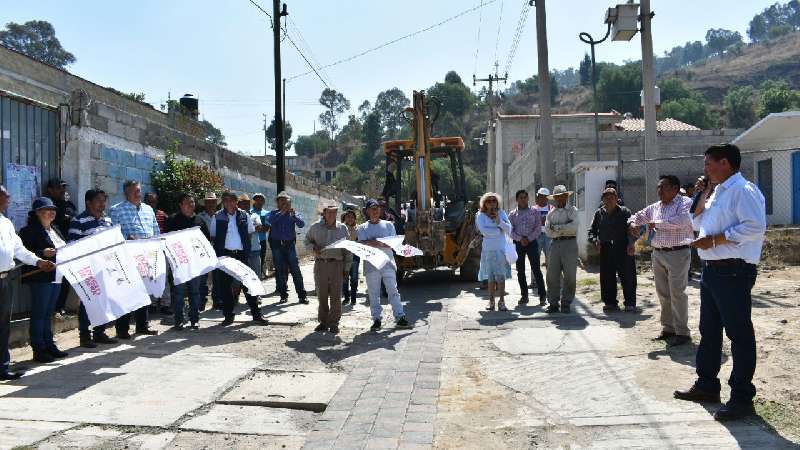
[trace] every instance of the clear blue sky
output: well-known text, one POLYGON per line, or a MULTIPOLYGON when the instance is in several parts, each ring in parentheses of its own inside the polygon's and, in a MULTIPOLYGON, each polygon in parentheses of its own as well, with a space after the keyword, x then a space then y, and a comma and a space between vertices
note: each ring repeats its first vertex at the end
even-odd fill
MULTIPOLYGON (((186 93, 199 94, 201 115, 223 130, 230 148, 248 153, 263 153, 262 114, 274 112, 273 95, 272 38, 266 17, 247 0, 113 0, 41 0, 5 1, 0 13, 0 22, 40 19, 52 22, 64 47, 76 55, 78 61, 67 69, 75 74, 122 91, 145 93, 147 101, 158 107, 170 93, 174 99, 186 93)), ((476 66, 475 56, 479 21, 481 26, 477 76, 488 76, 496 57, 504 69, 524 0, 497 0, 488 5, 435 29, 352 61, 326 70, 325 78, 350 100, 354 111, 363 100, 373 101, 378 92, 396 86, 406 92, 429 87, 454 69, 469 83, 476 66), (503 11, 498 41, 501 3, 503 11)), ((286 0, 292 21, 288 24, 295 41, 299 29, 319 64, 327 64, 430 25, 480 4, 482 0, 286 0)), ((708 28, 727 28, 744 33, 752 16, 776 0, 652 0, 654 43, 656 55, 690 40, 703 40, 708 28)), ((550 68, 576 67, 588 47, 576 37, 581 30, 602 38, 604 9, 617 3, 612 0, 550 0, 547 5, 550 68)), ((312 133, 315 119, 323 108, 316 102, 324 85, 312 74, 287 84, 287 116, 297 135, 312 133)), ((535 16, 532 8, 508 77, 522 80, 536 72, 535 16)), ((641 51, 638 36, 631 42, 607 42, 597 48, 598 60, 616 62, 640 59, 641 51)), ((299 55, 287 41, 283 42, 283 74, 289 77, 309 70, 299 55)), ((270 0, 255 1, 271 12, 270 0)))

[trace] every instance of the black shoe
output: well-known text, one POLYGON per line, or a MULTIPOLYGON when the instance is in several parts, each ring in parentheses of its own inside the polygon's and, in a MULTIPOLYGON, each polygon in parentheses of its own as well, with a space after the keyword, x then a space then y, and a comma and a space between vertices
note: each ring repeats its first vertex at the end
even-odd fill
POLYGON ((667 341, 676 335, 674 333, 662 331, 661 334, 651 340, 656 341, 667 341))
POLYGON ((328 327, 324 324, 320 324, 313 330, 316 332, 322 332, 326 331, 328 327))
POLYGON ((571 311, 570 306, 563 306, 560 308, 560 312, 563 313, 570 313, 571 311))
POLYGON ((714 416, 715 420, 723 422, 724 421, 729 421, 742 419, 756 414, 756 413, 753 403, 738 403, 728 402, 715 412, 714 416))
POLYGON ((692 341, 690 336, 676 335, 667 340, 667 347, 674 347, 683 345, 690 344, 692 341))
POLYGON ((94 342, 98 344, 114 344, 118 343, 117 339, 114 339, 110 337, 103 333, 95 333, 94 336, 94 342))
POLYGON ((284 304, 288 302, 288 298, 281 298, 278 303, 280 304, 284 304))
POLYGON ((116 339, 130 340, 132 339, 132 335, 128 332, 121 332, 123 333, 117 332, 116 337, 118 338, 116 339))
POLYGON ((376 320, 375 320, 370 328, 372 331, 376 331, 380 330, 382 324, 380 319, 376 320))
POLYGON ((153 335, 158 335, 158 331, 147 328, 148 329, 141 330, 137 330, 136 333, 137 334, 155 336, 153 335))
POLYGON ((268 320, 260 316, 256 317, 255 316, 252 320, 253 323, 257 325, 265 326, 269 324, 268 320))
POLYGON ((639 313, 640 311, 636 306, 632 305, 626 305, 624 311, 627 313, 639 313))
POLYGON ((545 312, 549 314, 558 313, 560 310, 559 306, 551 304, 545 309, 545 312))
POLYGON ((220 326, 228 326, 233 324, 234 323, 234 319, 232 318, 225 318, 220 324, 220 326))
POLYGON ((166 306, 161 306, 159 312, 163 315, 173 315, 174 313, 170 307, 166 306))
POLYGON ((174 330, 180 331, 184 329, 184 322, 178 322, 180 323, 176 323, 173 327, 174 330))
POLYGON ((603 306, 603 312, 609 313, 610 312, 618 312, 620 311, 620 307, 616 304, 607 304, 603 306))
POLYGON ((348 305, 349 300, 348 298, 344 298, 342 301, 342 305, 344 306, 348 305))
POLYGON ((194 330, 198 330, 199 328, 197 324, 197 322, 192 322, 189 327, 190 329, 194 330))
POLYGON ((50 363, 56 360, 48 351, 42 350, 38 351, 34 350, 33 357, 34 361, 42 363, 50 363))
POLYGON ((395 326, 396 328, 407 329, 408 329, 412 328, 411 324, 408 321, 405 316, 403 316, 396 321, 395 326))
POLYGON ((80 341, 80 347, 92 349, 97 347, 97 345, 92 339, 88 338, 81 338, 80 341))
POLYGON ((527 305, 529 301, 528 297, 523 297, 518 301, 518 305, 527 305))
POLYGON ((303 304, 309 304, 309 302, 306 298, 302 298, 298 300, 298 303, 303 304))
POLYGON ((547 305, 547 301, 545 297, 541 297, 539 302, 539 306, 545 306, 547 305))
POLYGON ((714 403, 720 403, 720 396, 719 392, 710 392, 701 390, 694 385, 687 390, 682 391, 678 390, 674 391, 673 396, 676 399, 701 403, 703 402, 714 403))
POLYGON ((68 353, 61 350, 54 346, 52 347, 47 349, 47 352, 52 356, 57 359, 63 358, 68 356, 68 353))
POLYGON ((331 334, 338 334, 339 332, 339 327, 336 325, 332 326, 331 326, 329 330, 331 334))
POLYGON ((24 375, 24 371, 3 371, 5 372, 0 372, 0 381, 15 380, 20 378, 24 375))

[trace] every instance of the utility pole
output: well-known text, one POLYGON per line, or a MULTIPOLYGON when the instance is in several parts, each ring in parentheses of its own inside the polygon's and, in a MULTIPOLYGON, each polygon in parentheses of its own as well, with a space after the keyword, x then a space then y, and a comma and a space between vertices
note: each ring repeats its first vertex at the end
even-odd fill
MULTIPOLYGON (((494 186, 488 187, 502 194, 503 180, 502 171, 503 167, 502 150, 502 137, 500 136, 501 130, 499 123, 495 128, 494 149, 494 167, 489 167, 488 172, 494 173, 494 186)), ((499 63, 495 61, 495 75, 490 74, 487 78, 479 79, 473 74, 473 86, 476 86, 477 82, 488 82, 489 88, 486 100, 489 106, 490 114, 489 126, 491 127, 492 121, 495 120, 493 88, 494 90, 494 83, 501 81, 506 82, 507 78, 507 74, 503 77, 499 77, 498 70, 499 63)), ((491 162, 491 157, 487 159, 491 162)))
POLYGON ((275 97, 275 125, 276 177, 277 192, 285 191, 285 186, 286 172, 285 168, 284 123, 282 111, 282 79, 281 75, 280 32, 281 28, 280 23, 280 18, 288 15, 286 3, 284 3, 281 12, 279 0, 273 0, 273 26, 274 52, 274 75, 275 97))
POLYGON ((488 91, 487 102, 489 106, 490 112, 490 122, 494 117, 494 100, 493 96, 494 90, 494 84, 501 81, 505 83, 507 80, 507 74, 503 77, 499 77, 498 73, 498 69, 499 63, 495 62, 495 74, 493 75, 491 74, 486 78, 477 79, 473 74, 473 86, 477 86, 477 82, 488 82, 489 87, 488 91))
POLYGON ((653 187, 650 183, 652 164, 649 160, 659 156, 657 137, 657 123, 655 101, 655 83, 653 55, 652 29, 651 25, 653 15, 650 9, 650 0, 641 0, 640 7, 640 22, 642 57, 643 104, 645 125, 645 144, 644 148, 645 170, 645 194, 646 204, 650 204, 653 199, 653 187))
POLYGON ((268 143, 267 128, 268 128, 267 121, 267 116, 266 114, 262 114, 263 118, 263 123, 264 123, 263 127, 264 135, 264 154, 266 160, 267 154, 268 143))
POLYGON ((539 166, 542 185, 550 187, 555 184, 555 163, 553 155, 553 141, 551 107, 550 86, 546 21, 546 9, 545 0, 530 0, 535 4, 536 12, 537 44, 538 66, 539 102, 540 106, 541 142, 539 154, 539 166))

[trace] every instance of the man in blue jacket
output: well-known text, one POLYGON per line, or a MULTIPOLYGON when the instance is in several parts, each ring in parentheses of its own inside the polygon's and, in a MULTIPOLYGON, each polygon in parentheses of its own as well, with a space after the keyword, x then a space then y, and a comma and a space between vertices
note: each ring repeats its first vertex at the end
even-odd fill
POLYGON ((296 291, 299 299, 299 303, 307 304, 308 302, 296 250, 296 228, 303 228, 305 224, 302 218, 291 206, 291 198, 285 191, 278 194, 277 199, 277 209, 270 211, 266 218, 269 243, 272 252, 275 271, 277 290, 280 295, 280 303, 286 303, 288 299, 288 275, 291 273, 296 291))

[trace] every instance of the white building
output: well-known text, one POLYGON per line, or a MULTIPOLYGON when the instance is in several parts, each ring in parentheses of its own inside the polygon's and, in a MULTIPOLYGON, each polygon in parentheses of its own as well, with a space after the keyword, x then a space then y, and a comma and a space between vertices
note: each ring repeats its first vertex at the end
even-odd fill
POLYGON ((789 111, 787 112, 770 114, 732 141, 743 152, 757 152, 752 154, 752 169, 755 176, 754 181, 765 196, 768 225, 800 224, 800 111, 789 111))

